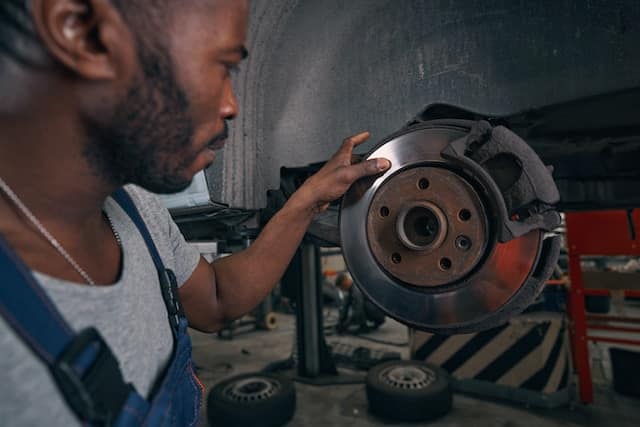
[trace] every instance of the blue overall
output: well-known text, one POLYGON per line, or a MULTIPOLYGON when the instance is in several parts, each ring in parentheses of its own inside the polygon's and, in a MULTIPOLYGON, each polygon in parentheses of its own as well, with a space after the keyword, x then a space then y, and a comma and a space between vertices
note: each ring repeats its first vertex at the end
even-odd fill
POLYGON ((161 291, 166 305, 174 338, 173 354, 165 371, 153 388, 150 400, 146 400, 129 384, 124 382, 117 360, 96 329, 88 328, 77 333, 71 330, 26 266, 12 251, 0 234, 0 314, 50 370, 61 393, 69 406, 85 425, 114 426, 120 427, 145 425, 154 426, 190 426, 198 424, 203 389, 194 372, 191 356, 191 342, 186 332, 187 322, 178 300, 176 279, 172 272, 165 268, 143 220, 131 199, 123 188, 112 195, 136 225, 145 241, 158 273, 161 291))

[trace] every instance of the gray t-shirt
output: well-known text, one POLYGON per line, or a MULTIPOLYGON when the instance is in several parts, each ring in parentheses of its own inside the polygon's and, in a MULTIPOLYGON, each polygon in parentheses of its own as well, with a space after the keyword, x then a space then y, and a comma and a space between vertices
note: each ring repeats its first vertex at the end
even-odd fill
MULTIPOLYGON (((108 198, 104 208, 122 239, 123 265, 120 281, 110 286, 89 287, 60 280, 36 272, 35 276, 69 325, 77 332, 92 325, 100 332, 118 360, 126 383, 130 382, 143 397, 147 397, 156 379, 169 360, 173 341, 166 310, 161 294, 156 270, 143 239, 135 225, 115 201, 108 198)), ((0 425, 13 426, 67 426, 80 424, 61 396, 48 370, 0 315, 0 425)), ((156 196, 138 187, 126 186, 128 191, 146 223, 166 267, 174 271, 180 286, 190 277, 199 262, 200 256, 197 250, 187 244, 168 212, 156 196)))

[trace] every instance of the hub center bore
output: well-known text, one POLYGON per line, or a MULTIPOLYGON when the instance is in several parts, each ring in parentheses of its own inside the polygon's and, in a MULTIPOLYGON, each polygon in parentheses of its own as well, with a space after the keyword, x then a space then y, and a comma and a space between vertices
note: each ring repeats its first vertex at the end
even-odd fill
POLYGON ((397 218, 396 225, 396 232, 399 239, 407 248, 417 251, 423 251, 438 247, 444 239, 447 233, 447 222, 446 217, 440 208, 434 204, 428 201, 421 201, 408 204, 401 210, 397 218))

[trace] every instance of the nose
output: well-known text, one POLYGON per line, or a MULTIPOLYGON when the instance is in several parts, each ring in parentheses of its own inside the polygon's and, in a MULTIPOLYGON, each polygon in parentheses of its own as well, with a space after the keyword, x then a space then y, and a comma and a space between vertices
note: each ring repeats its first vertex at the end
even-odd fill
POLYGON ((220 113, 223 120, 231 120, 235 118, 238 114, 238 104, 237 99, 234 92, 233 85, 231 79, 227 79, 227 81, 225 84, 223 96, 220 113))

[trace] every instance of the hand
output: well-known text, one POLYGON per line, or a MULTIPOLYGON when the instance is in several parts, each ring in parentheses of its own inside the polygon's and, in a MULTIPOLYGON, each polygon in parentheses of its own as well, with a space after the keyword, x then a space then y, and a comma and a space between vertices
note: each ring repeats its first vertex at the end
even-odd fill
POLYGON ((351 186, 354 182, 364 177, 384 173, 391 165, 389 160, 380 158, 354 163, 353 158, 353 149, 367 140, 370 135, 367 131, 345 139, 340 149, 317 173, 312 176, 301 186, 296 195, 303 198, 315 214, 326 210, 331 202, 341 197, 351 186))

